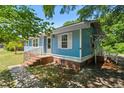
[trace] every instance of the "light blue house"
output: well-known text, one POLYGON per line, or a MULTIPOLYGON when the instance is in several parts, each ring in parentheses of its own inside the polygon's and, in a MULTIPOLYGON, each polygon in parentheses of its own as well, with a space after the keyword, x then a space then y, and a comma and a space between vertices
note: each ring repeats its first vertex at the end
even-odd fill
POLYGON ((70 67, 76 69, 80 68, 82 63, 86 62, 87 61, 93 61, 94 56, 99 54, 100 53, 99 40, 102 35, 100 29, 100 24, 94 21, 85 21, 87 22, 82 22, 75 24, 63 27, 60 27, 53 31, 54 32, 50 35, 52 36, 47 36, 44 34, 40 34, 38 35, 40 36, 36 37, 29 38, 27 45, 26 44, 24 48, 25 54, 25 60, 28 60, 35 56, 38 57, 46 56, 50 56, 52 57, 52 61, 59 64, 63 64, 67 67, 70 67))

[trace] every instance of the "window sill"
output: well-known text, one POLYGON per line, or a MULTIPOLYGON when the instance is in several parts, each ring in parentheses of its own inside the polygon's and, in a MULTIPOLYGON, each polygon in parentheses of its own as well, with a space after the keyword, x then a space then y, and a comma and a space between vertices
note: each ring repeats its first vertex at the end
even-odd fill
POLYGON ((67 50, 68 49, 73 49, 71 48, 58 48, 61 49, 67 50))

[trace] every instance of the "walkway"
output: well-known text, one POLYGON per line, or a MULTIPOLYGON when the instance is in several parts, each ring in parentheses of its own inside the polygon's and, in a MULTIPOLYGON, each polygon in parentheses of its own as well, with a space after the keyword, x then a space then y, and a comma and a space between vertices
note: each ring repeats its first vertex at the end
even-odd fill
POLYGON ((13 78, 15 83, 15 87, 18 88, 36 88, 43 87, 39 80, 33 75, 29 72, 23 67, 21 65, 18 65, 14 66, 10 66, 8 67, 13 78))

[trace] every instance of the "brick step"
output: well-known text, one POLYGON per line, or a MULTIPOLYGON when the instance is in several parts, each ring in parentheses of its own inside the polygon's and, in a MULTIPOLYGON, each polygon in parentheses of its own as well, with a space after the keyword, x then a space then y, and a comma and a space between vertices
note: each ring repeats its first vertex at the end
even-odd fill
POLYGON ((36 62, 38 61, 34 59, 30 59, 29 62, 36 62))
MULTIPOLYGON (((50 62, 48 61, 52 60, 51 58, 53 57, 49 55, 45 56, 47 55, 43 56, 39 56, 31 57, 28 61, 24 61, 26 62, 22 65, 27 66, 32 66, 43 65, 44 63, 44 65, 48 63, 50 62)), ((51 62, 52 62, 53 61, 51 61, 51 62)))
POLYGON ((25 64, 29 66, 33 66, 40 65, 40 61, 33 61, 29 60, 31 61, 25 61, 25 64))
POLYGON ((30 59, 35 60, 41 60, 41 58, 37 57, 33 57, 30 59))
POLYGON ((33 62, 27 61, 29 62, 25 62, 25 64, 29 65, 33 65, 33 62))

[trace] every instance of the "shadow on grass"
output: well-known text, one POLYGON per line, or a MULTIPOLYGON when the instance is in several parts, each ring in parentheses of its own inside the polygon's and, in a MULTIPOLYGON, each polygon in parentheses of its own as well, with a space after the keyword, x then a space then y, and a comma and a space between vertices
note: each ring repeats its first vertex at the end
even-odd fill
POLYGON ((20 55, 24 54, 24 51, 18 51, 15 53, 14 51, 12 52, 16 55, 20 55))
POLYGON ((8 70, 4 70, 0 72, 0 88, 4 88, 9 87, 10 88, 14 87, 14 83, 10 73, 8 70))
POLYGON ((78 88, 83 87, 90 88, 109 87, 107 88, 111 87, 124 87, 124 72, 120 72, 122 73, 115 71, 109 70, 105 70, 99 69, 99 68, 94 66, 84 67, 80 72, 76 73, 71 70, 67 70, 59 68, 59 67, 54 66, 50 65, 52 66, 43 66, 31 67, 27 69, 33 74, 39 79, 40 79, 43 84, 47 87, 54 87, 67 88, 71 87, 72 88, 78 88))
POLYGON ((90 67, 86 67, 82 69, 82 70, 78 76, 78 78, 77 76, 79 82, 84 84, 85 87, 109 87, 107 88, 111 87, 115 87, 117 88, 124 87, 124 71, 120 72, 112 70, 102 69, 99 68, 95 66, 88 66, 90 67))

